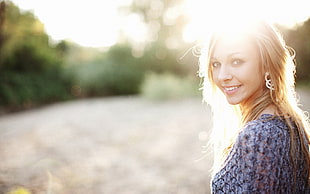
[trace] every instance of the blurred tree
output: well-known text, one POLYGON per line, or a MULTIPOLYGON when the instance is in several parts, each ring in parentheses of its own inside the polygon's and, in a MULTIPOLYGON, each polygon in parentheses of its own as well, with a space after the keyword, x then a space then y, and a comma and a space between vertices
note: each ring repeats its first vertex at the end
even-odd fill
POLYGON ((310 37, 309 39, 310 31, 310 19, 307 20, 307 21, 293 29, 287 29, 281 28, 285 36, 288 45, 294 48, 296 52, 297 70, 296 75, 297 73, 297 81, 308 82, 309 82, 310 78, 310 37))
POLYGON ((0 65, 1 63, 1 59, 3 58, 2 49, 2 48, 4 44, 5 39, 4 28, 5 15, 6 11, 5 12, 6 6, 6 5, 4 1, 0 1, 0 65))
POLYGON ((19 72, 30 71, 42 70, 47 67, 56 65, 60 63, 59 58, 56 53, 54 48, 51 47, 49 43, 49 39, 48 35, 44 32, 44 25, 38 20, 37 20, 33 14, 29 12, 21 13, 18 7, 16 7, 13 3, 4 1, 0 4, 4 4, 5 8, 4 17, 5 18, 2 32, 3 42, 1 49, 2 56, 0 63, 0 67, 2 70, 19 71, 19 72))
POLYGON ((133 45, 133 50, 134 52, 136 47, 141 50, 141 47, 145 46, 144 50, 144 54, 141 59, 149 69, 159 73, 162 73, 167 71, 176 74, 184 75, 195 72, 197 71, 196 66, 191 64, 190 65, 180 64, 179 59, 182 53, 185 49, 191 46, 183 42, 182 32, 184 27, 188 21, 186 16, 184 15, 182 6, 183 0, 142 0, 133 0, 130 10, 130 13, 134 13, 141 17, 144 22, 148 32, 147 44, 137 46, 133 45))
POLYGON ((145 1, 138 0, 134 0, 132 4, 131 11, 138 14, 143 20, 148 29, 148 34, 150 38, 150 41, 156 42, 161 44, 165 47, 171 49, 177 49, 182 43, 183 45, 182 38, 182 30, 187 21, 186 17, 182 13, 182 6, 183 0, 143 0, 145 1))
POLYGON ((63 53, 66 47, 60 43, 57 45, 52 45, 47 34, 45 33, 44 26, 31 12, 21 12, 19 8, 9 1, 0 1, 0 8, 1 9, 0 16, 0 76, 0 105, 17 107, 53 101, 60 99, 65 99, 69 97, 69 93, 70 81, 62 75, 62 69, 63 53))
POLYGON ((132 57, 132 48, 128 45, 117 44, 111 47, 108 52, 102 53, 95 58, 75 65, 70 65, 67 67, 69 76, 73 77, 75 81, 76 86, 81 89, 81 96, 97 96, 118 95, 137 94, 143 81, 145 68, 142 64, 139 59, 132 57))
POLYGON ((56 46, 57 47, 55 47, 58 52, 59 56, 61 56, 61 58, 66 58, 64 57, 68 54, 69 50, 69 46, 70 47, 68 42, 64 40, 60 41, 56 46))

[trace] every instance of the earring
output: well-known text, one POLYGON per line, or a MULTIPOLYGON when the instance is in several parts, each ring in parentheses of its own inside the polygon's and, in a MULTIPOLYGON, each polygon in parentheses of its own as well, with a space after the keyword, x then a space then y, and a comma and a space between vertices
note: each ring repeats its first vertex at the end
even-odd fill
POLYGON ((274 85, 271 80, 269 72, 266 72, 265 75, 266 87, 271 90, 274 90, 274 85))

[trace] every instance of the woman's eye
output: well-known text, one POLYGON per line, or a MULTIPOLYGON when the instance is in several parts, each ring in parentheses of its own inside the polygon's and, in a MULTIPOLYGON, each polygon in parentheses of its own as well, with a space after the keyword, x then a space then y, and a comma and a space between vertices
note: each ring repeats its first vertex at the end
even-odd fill
POLYGON ((214 67, 215 68, 220 66, 220 63, 218 62, 212 62, 212 67, 214 67))
POLYGON ((240 59, 235 59, 233 60, 232 61, 233 66, 234 65, 238 65, 244 62, 240 59))

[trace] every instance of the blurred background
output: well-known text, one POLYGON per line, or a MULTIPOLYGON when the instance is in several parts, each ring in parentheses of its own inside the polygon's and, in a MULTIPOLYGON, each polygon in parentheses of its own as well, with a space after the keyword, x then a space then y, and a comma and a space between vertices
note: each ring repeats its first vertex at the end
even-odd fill
POLYGON ((204 149, 208 136, 208 130, 211 125, 209 108, 201 104, 200 80, 197 75, 198 67, 198 59, 190 49, 201 42, 218 19, 226 19, 225 10, 242 6, 241 11, 236 9, 236 14, 243 14, 245 18, 250 14, 262 15, 278 27, 289 45, 297 51, 297 86, 304 109, 309 111, 310 63, 310 13, 307 9, 307 1, 298 0, 294 3, 283 1, 265 1, 253 2, 241 1, 157 0, 74 1, 66 0, 0 0, 0 156, 2 160, 0 167, 0 193, 130 193, 209 193, 210 170, 212 163, 211 151, 204 149))

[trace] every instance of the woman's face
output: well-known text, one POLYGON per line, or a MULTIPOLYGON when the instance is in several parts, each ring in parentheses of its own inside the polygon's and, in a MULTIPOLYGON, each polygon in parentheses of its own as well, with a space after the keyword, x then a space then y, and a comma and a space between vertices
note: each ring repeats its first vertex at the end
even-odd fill
POLYGON ((251 41, 246 40, 241 37, 240 38, 230 39, 223 38, 219 40, 216 44, 210 61, 212 72, 213 79, 218 88, 224 93, 226 97, 228 102, 233 105, 240 104, 241 108, 245 108, 251 104, 256 98, 262 94, 264 86, 264 77, 261 71, 259 62, 258 53, 251 41))

